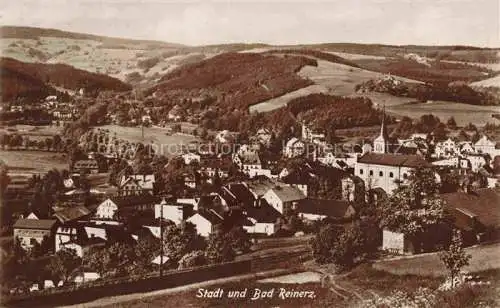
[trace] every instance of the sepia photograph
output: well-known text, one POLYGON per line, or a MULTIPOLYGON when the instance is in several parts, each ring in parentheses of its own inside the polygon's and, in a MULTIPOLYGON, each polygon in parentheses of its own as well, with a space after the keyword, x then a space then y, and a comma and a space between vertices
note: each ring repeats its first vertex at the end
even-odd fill
POLYGON ((0 307, 63 307, 326 308, 500 308, 500 0, 41 0, 0 0, 0 307))

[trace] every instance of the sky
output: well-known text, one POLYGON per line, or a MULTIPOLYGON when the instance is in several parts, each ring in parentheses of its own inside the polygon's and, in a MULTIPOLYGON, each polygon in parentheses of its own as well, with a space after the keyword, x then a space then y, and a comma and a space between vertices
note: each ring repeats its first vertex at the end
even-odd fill
POLYGON ((469 45, 485 47, 500 47, 500 0, 300 0, 270 0, 266 1, 258 0, 247 1, 237 0, 216 1, 164 0, 0 0, 0 25, 11 25, 45 27, 77 32, 120 37, 158 40, 189 45, 198 45, 230 43, 307 44, 312 43, 343 42, 430 45, 469 45))

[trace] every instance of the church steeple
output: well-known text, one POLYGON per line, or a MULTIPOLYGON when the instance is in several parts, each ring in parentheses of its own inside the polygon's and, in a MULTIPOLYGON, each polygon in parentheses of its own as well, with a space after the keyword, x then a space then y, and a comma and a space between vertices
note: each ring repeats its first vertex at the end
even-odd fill
POLYGON ((384 139, 388 140, 388 136, 387 129, 385 123, 385 104, 383 108, 382 120, 380 136, 383 136, 384 138, 384 139))
POLYGON ((388 143, 389 139, 387 131, 385 124, 385 106, 384 104, 382 116, 382 120, 380 134, 374 141, 374 152, 377 153, 387 153, 388 143))

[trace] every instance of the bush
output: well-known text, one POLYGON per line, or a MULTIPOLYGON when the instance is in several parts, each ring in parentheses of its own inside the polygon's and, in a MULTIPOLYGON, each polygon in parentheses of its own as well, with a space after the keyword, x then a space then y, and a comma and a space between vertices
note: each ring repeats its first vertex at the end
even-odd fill
POLYGON ((139 60, 137 63, 137 67, 144 70, 148 70, 155 66, 159 61, 159 58, 155 57, 151 57, 153 58, 148 58, 143 60, 139 60))
POLYGON ((179 266, 178 269, 184 269, 199 266, 205 265, 207 264, 207 260, 206 260, 204 251, 198 250, 188 253, 183 256, 179 262, 179 266))

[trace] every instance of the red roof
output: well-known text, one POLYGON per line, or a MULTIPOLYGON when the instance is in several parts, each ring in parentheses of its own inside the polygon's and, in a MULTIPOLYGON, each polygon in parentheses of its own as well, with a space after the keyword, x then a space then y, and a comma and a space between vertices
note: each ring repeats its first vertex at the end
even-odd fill
POLYGON ((421 167, 428 167, 432 166, 429 162, 425 160, 422 156, 418 155, 391 154, 377 153, 366 153, 358 159, 358 163, 385 165, 404 167, 410 167, 414 168, 421 167))

